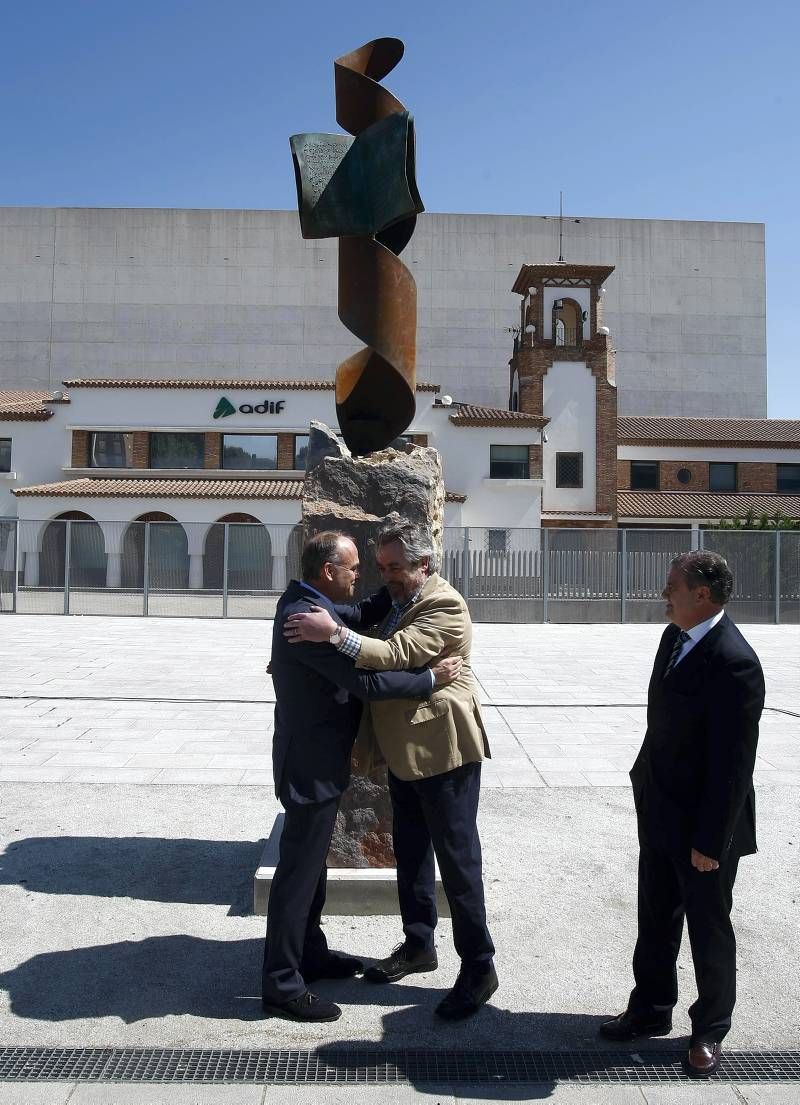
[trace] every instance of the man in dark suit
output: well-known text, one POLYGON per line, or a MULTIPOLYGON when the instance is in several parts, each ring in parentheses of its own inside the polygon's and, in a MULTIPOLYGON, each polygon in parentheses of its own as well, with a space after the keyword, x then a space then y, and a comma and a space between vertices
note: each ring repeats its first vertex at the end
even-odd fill
POLYGON ((752 783, 760 719, 765 695, 763 674, 756 654, 724 611, 734 583, 725 559, 711 552, 694 551, 674 559, 663 593, 669 625, 662 636, 649 686, 646 737, 631 772, 640 844, 638 891, 638 936, 633 959, 634 987, 625 1012, 600 1026, 601 1035, 616 1041, 668 1034, 672 1027, 671 1012, 678 998, 676 962, 686 917, 699 999, 689 1009, 692 1030, 686 1066, 691 1077, 705 1077, 717 1071, 722 1053, 721 1043, 730 1028, 736 993, 736 942, 731 922, 732 892, 740 857, 756 852, 754 793, 752 783))
MULTIPOLYGON (((262 1000, 265 1011, 304 1021, 336 1020, 342 1013, 338 1006, 311 993, 306 984, 314 979, 350 977, 363 968, 359 960, 330 952, 320 924, 326 889, 326 860, 341 795, 349 784, 351 752, 361 715, 362 701, 400 698, 427 699, 434 684, 457 677, 461 662, 455 658, 411 671, 379 672, 356 670, 354 662, 330 644, 289 646, 282 631, 287 618, 314 605, 326 608, 340 627, 342 619, 334 604, 351 600, 359 568, 358 551, 353 541, 339 533, 326 532, 309 539, 302 553, 303 582, 292 581, 278 603, 274 623, 270 669, 276 692, 273 761, 276 794, 285 808, 279 858, 270 893, 262 981, 262 1000)), ((382 619, 390 609, 391 599, 384 589, 363 603, 343 609, 351 626, 364 628, 382 619)))

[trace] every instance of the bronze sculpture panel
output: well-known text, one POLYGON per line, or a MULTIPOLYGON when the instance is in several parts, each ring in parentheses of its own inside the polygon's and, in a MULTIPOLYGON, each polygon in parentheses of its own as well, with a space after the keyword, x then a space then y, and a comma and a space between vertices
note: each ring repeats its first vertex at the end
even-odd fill
POLYGON ((290 139, 296 176, 302 237, 339 237, 339 318, 366 346, 345 360, 336 370, 336 406, 342 436, 352 453, 359 456, 386 447, 410 425, 415 411, 416 365, 416 287, 412 276, 398 256, 413 234, 417 214, 424 209, 416 186, 414 123, 403 104, 379 82, 396 66, 404 52, 400 39, 378 38, 335 60, 336 120, 352 135, 297 134, 290 139))

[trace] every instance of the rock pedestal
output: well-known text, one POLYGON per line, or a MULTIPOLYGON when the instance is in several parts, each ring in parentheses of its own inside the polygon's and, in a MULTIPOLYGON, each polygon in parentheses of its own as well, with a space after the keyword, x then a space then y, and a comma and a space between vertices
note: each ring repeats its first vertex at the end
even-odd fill
MULTIPOLYGON (((432 536, 434 546, 441 555, 445 496, 440 455, 432 448, 404 445, 404 451, 393 448, 354 458, 331 429, 318 422, 311 422, 306 475, 303 498, 304 539, 324 530, 339 530, 353 538, 359 550, 362 571, 356 598, 361 598, 374 592, 383 584, 375 566, 374 537, 384 525, 401 519, 425 527, 432 536)), ((391 810, 384 768, 370 775, 360 774, 355 763, 350 788, 343 798, 328 859, 329 867, 394 867, 394 857, 391 844, 391 810)))

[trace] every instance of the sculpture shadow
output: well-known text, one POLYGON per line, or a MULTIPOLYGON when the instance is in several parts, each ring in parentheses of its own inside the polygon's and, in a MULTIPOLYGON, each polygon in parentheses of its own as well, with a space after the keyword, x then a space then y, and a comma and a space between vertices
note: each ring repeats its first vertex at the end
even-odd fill
POLYGON ((26 838, 10 843, 0 857, 0 885, 18 885, 34 893, 118 897, 169 903, 228 905, 230 916, 241 916, 252 912, 253 877, 263 850, 264 842, 132 837, 63 836, 26 838))

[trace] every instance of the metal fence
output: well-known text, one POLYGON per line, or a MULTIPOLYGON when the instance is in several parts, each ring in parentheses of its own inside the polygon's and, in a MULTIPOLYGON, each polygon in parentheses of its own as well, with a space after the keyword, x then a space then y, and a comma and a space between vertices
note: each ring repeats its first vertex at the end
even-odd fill
MULTIPOLYGON (((287 580, 298 576, 302 534, 300 525, 155 521, 30 520, 0 519, 0 612, 270 618, 287 580)), ((471 527, 445 530, 442 574, 466 597, 474 620, 502 622, 643 622, 664 620, 661 594, 672 557, 693 547, 706 547, 727 557, 736 585, 729 609, 742 622, 800 623, 800 532, 733 531, 729 530, 499 529, 471 527)))

